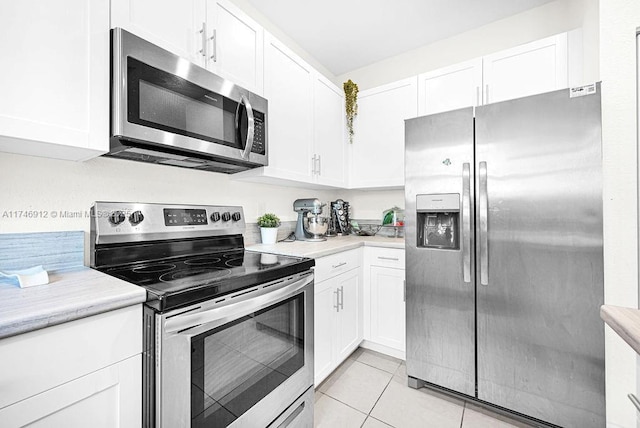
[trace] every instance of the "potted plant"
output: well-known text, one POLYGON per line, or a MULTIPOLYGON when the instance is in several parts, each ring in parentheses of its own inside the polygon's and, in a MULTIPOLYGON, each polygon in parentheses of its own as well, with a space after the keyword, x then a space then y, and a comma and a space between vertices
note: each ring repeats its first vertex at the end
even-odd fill
POLYGON ((280 220, 275 214, 271 213, 266 213, 259 217, 257 221, 259 228, 260 226, 262 243, 265 244, 275 244, 277 240, 277 236, 278 228, 281 225, 280 220))

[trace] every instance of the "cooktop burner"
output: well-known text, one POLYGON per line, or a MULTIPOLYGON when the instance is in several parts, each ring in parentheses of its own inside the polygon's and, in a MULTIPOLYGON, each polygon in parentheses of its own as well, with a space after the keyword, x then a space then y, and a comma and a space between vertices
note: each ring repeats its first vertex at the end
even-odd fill
POLYGON ((146 288, 152 300, 157 300, 158 309, 163 310, 180 304, 177 300, 183 301, 185 296, 189 295, 191 300, 200 300, 217 297, 291 274, 308 269, 313 265, 313 260, 288 256, 240 250, 221 254, 217 253, 206 255, 191 256, 163 261, 150 262, 100 269, 105 273, 146 288))

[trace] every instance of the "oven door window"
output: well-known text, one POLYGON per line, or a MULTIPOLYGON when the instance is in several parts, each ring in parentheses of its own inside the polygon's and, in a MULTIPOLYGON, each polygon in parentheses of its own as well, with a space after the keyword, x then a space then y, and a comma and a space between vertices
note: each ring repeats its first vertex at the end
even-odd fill
POLYGON ((192 427, 224 427, 230 424, 289 378, 304 366, 304 293, 254 313, 192 338, 191 363, 191 407, 192 427))
POLYGON ((127 84, 128 122, 168 132, 241 149, 245 148, 239 136, 236 126, 236 113, 242 114, 242 108, 234 101, 192 83, 182 78, 145 64, 131 57, 127 57, 127 84))

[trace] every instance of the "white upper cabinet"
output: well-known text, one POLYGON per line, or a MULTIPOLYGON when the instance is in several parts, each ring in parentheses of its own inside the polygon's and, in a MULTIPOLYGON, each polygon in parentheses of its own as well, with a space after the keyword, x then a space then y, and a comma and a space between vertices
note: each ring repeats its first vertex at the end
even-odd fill
POLYGON ((199 33, 203 28, 206 16, 205 0, 111 0, 111 26, 123 28, 128 31, 175 54, 198 64, 204 66, 204 52, 202 48, 202 40, 208 34, 199 33))
POLYGON ((312 171, 313 107, 313 69, 278 40, 267 33, 265 39, 265 61, 264 74, 265 96, 268 100, 268 136, 269 166, 265 167, 265 172, 272 176, 305 182, 312 181, 312 171))
POLYGON ((341 89, 322 76, 318 72, 272 35, 265 31, 264 40, 264 94, 268 101, 268 134, 269 166, 241 172, 233 175, 234 179, 309 187, 346 187, 346 155, 344 135, 344 97, 341 89))
POLYGON ((581 50, 581 40, 576 31, 550 37, 479 58, 418 75, 419 94, 418 111, 420 116, 507 100, 565 88, 569 86, 569 72, 577 76, 581 74, 581 65, 579 61, 572 64, 573 70, 569 70, 569 34, 573 37, 576 46, 571 48, 575 53, 581 50))
POLYGON ((482 104, 482 58, 472 60, 418 75, 418 115, 424 115, 453 110, 470 106, 477 106, 482 104))
POLYGON ((212 71, 251 91, 262 94, 263 78, 262 74, 263 60, 263 28, 227 0, 112 0, 111 13, 111 26, 123 28, 173 53, 212 71))
POLYGON ((337 187, 346 187, 346 150, 345 131, 344 98, 343 91, 317 72, 314 81, 314 123, 313 156, 314 168, 312 168, 317 183, 337 187))
POLYGON ((207 0, 207 30, 208 34, 207 59, 208 68, 223 77, 249 90, 259 94, 263 94, 263 31, 262 27, 233 4, 226 0, 207 0))
POLYGON ((351 146, 349 176, 349 188, 373 188, 396 187, 404 186, 404 120, 417 116, 417 77, 413 77, 372 89, 360 92, 358 98, 358 115, 354 122, 355 131, 354 140, 351 146))
POLYGON ((565 88, 568 86, 568 79, 567 32, 483 57, 484 104, 502 101, 565 88))
POLYGON ((4 36, 0 38, 0 49, 3 54, 2 78, 0 84, 0 151, 72 160, 84 160, 105 153, 109 147, 109 0, 62 0, 54 2, 42 0, 0 2, 0 23, 4 36))

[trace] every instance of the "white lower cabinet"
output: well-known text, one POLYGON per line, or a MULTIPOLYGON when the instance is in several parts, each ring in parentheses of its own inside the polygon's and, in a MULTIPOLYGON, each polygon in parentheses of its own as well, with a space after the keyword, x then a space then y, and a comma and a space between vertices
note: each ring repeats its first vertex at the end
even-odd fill
POLYGON ((27 425, 31 427, 51 427, 82 428, 90 425, 94 428, 129 427, 140 427, 142 417, 141 383, 142 369, 141 354, 94 372, 24 400, 0 410, 0 419, 5 427, 21 427, 27 425))
POLYGON ((405 346, 405 270, 378 266, 370 266, 370 294, 371 316, 371 341, 404 352, 405 346))
POLYGON ((357 348, 363 339, 362 316, 362 276, 360 268, 360 259, 361 251, 358 249, 332 255, 316 260, 316 271, 314 301, 314 382, 316 387, 357 348), (349 266, 350 270, 342 270, 349 266))
POLYGON ((365 247, 364 262, 364 280, 365 284, 364 293, 364 329, 364 347, 403 359, 405 358, 406 329, 405 292, 405 265, 404 250, 387 248, 365 247))
POLYGON ((27 425, 35 427, 140 427, 142 422, 142 319, 141 304, 120 309, 0 340, 0 396, 0 424, 4 427, 19 427, 27 425))

